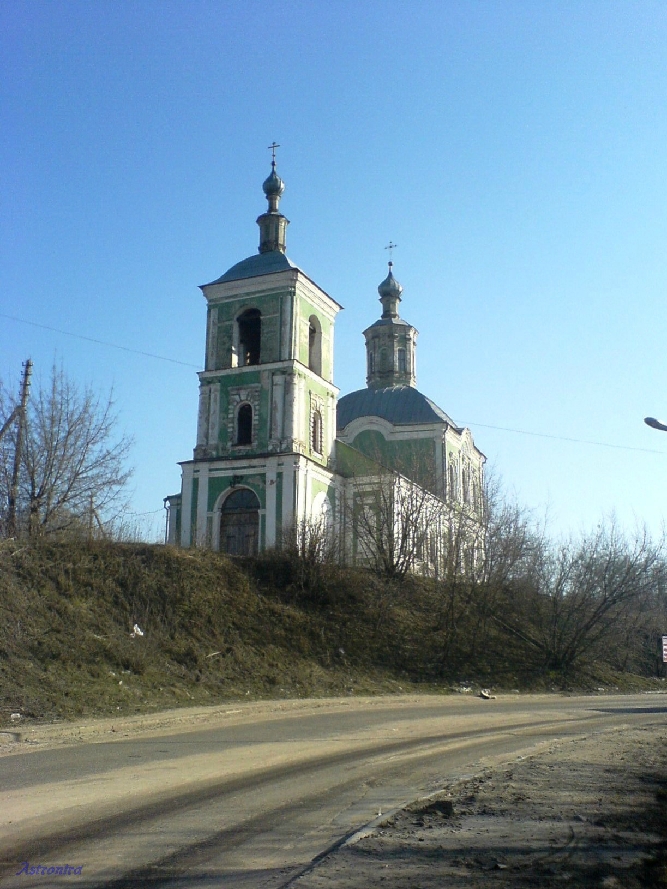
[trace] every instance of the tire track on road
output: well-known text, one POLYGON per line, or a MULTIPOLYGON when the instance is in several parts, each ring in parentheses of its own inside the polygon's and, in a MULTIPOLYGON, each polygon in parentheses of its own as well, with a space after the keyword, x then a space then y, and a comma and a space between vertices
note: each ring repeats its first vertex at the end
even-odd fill
MULTIPOLYGON (((109 816, 102 816, 87 824, 33 839, 21 849, 12 850, 11 861, 45 859, 57 853, 59 858, 97 844, 110 837, 122 843, 125 836, 157 830, 160 822, 177 821, 192 813, 201 819, 203 809, 208 806, 230 806, 236 796, 278 787, 286 783, 314 781, 328 770, 372 768, 383 774, 403 768, 400 758, 429 759, 440 758, 455 749, 466 749, 468 757, 473 749, 507 746, 507 738, 551 735, 554 731, 572 733, 608 718, 593 718, 590 714, 545 723, 538 719, 519 722, 491 731, 487 728, 445 734, 441 732, 419 738, 367 744, 361 749, 343 751, 309 760, 267 769, 257 773, 219 781, 212 785, 152 800, 147 804, 109 816)), ((274 831, 277 820, 296 820, 304 811, 315 813, 329 800, 333 800, 364 784, 356 774, 347 780, 334 782, 328 790, 318 789, 217 831, 207 828, 194 840, 127 871, 123 876, 90 883, 114 889, 133 889, 140 886, 168 886, 184 877, 188 871, 221 857, 274 831)), ((322 850, 341 840, 341 831, 311 851, 306 863, 307 868, 322 850)), ((276 885, 288 885, 296 873, 293 867, 287 881, 276 885)), ((235 885, 227 875, 225 886, 235 885)), ((28 882, 23 879, 20 885, 28 889, 28 882)), ((364 824, 352 825, 354 832, 364 824)), ((302 871, 303 860, 295 870, 302 871)))

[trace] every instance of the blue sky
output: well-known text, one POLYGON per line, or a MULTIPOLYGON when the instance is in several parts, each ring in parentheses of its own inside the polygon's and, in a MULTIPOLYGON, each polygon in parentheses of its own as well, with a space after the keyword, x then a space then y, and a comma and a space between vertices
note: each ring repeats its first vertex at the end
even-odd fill
POLYGON ((251 2, 6 1, 0 7, 0 379, 17 384, 23 359, 33 358, 36 377, 47 375, 55 358, 71 376, 105 393, 113 386, 122 428, 135 437, 133 511, 160 514, 163 496, 179 489, 178 461, 190 458, 195 440, 198 368, 203 360, 205 305, 198 287, 257 249, 256 217, 266 207, 260 186, 270 167, 269 143, 279 142, 278 169, 287 186, 281 208, 290 220, 287 255, 346 308, 336 326, 336 383, 344 394, 365 385, 363 329, 380 315, 376 287, 386 274, 386 243, 396 242, 394 274, 404 287, 402 315, 419 329, 417 386, 461 424, 466 424, 507 488, 559 532, 591 527, 612 511, 626 527, 638 520, 660 530, 667 488, 667 436, 643 425, 645 414, 667 418, 665 338, 667 279, 667 6, 662 2, 512 2, 251 2), (11 320, 8 316, 183 362, 163 361, 11 320))

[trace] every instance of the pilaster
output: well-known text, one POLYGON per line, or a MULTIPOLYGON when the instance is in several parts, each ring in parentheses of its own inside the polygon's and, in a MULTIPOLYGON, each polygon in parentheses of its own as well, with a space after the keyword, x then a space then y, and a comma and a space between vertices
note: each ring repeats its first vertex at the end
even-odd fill
POLYGON ((192 544, 191 535, 191 525, 193 482, 193 464, 186 464, 182 470, 182 503, 181 526, 181 546, 188 547, 192 544))
POLYGON ((196 532, 196 545, 199 547, 204 547, 211 544, 207 539, 208 494, 209 472, 209 467, 207 462, 203 462, 199 464, 198 475, 197 515, 196 532))
POLYGON ((277 518, 276 514, 277 502, 276 496, 277 480, 277 458, 270 458, 267 460, 266 479, 266 547, 272 547, 276 545, 276 538, 277 518))

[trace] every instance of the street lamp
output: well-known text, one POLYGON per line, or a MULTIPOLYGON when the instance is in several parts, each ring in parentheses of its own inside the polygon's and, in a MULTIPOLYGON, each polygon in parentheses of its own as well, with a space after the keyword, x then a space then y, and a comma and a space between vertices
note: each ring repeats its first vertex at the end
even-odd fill
POLYGON ((663 431, 667 431, 667 425, 652 417, 645 417, 644 420, 645 424, 655 429, 663 431))

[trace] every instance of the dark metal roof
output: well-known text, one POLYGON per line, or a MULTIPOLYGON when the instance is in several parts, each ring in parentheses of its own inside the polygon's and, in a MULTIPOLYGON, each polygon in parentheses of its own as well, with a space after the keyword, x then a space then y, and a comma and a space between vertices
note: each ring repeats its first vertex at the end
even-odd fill
POLYGON ((399 317, 393 318, 380 318, 368 327, 367 331, 377 327, 394 326, 412 328, 412 325, 399 317))
POLYGON ((357 418, 375 416, 386 420, 394 425, 407 425, 437 423, 446 423, 454 428, 459 429, 449 416, 429 399, 413 387, 407 386, 398 386, 389 388, 374 389, 366 388, 351 393, 339 399, 337 406, 337 429, 342 432, 348 424, 357 418))
POLYGON ((237 263, 233 266, 220 277, 210 283, 215 284, 270 274, 290 269, 300 270, 285 254, 278 250, 274 250, 251 256, 237 263))

